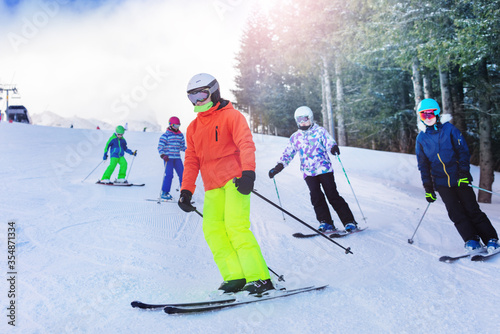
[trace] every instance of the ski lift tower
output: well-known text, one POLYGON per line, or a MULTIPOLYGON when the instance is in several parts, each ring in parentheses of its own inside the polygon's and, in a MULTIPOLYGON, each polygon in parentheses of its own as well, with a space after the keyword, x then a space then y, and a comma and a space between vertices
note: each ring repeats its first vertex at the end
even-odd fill
MULTIPOLYGON (((0 101, 2 98, 3 92, 6 92, 6 106, 5 110, 7 110, 9 105, 9 92, 13 92, 14 94, 18 94, 18 91, 15 85, 1 85, 0 88, 0 101)), ((4 118, 2 117, 1 116, 1 109, 0 111, 0 121, 4 118)), ((8 121, 6 118, 5 121, 8 121)))

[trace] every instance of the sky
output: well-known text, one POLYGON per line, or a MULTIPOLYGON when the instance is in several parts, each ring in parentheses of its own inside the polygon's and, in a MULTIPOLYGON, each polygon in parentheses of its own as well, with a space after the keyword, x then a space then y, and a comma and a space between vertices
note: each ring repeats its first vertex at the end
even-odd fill
MULTIPOLYGON (((218 79, 223 98, 233 99, 230 89, 234 89, 235 65, 235 56, 239 49, 242 30, 253 8, 258 5, 268 7, 273 1, 257 0, 246 1, 238 0, 96 0, 91 1, 75 0, 3 0, 0 5, 0 85, 15 85, 19 94, 9 93, 9 105, 24 104, 32 114, 50 111, 62 116, 100 119, 112 124, 132 120, 155 121, 164 127, 171 116, 178 116, 186 126, 195 116, 192 106, 186 97, 185 89, 190 77, 201 72, 210 73, 218 79)), ((6 92, 1 95, 0 108, 3 112, 6 107, 6 92)))

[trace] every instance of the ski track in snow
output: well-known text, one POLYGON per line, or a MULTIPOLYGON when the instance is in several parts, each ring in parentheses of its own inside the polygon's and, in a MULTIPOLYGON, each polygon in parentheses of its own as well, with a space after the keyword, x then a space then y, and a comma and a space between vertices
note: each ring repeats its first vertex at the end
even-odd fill
MULTIPOLYGON (((5 227, 0 231, 1 240, 6 240, 6 222, 15 219, 17 228, 18 304, 18 329, 25 333, 114 333, 118 332, 185 333, 459 333, 472 332, 497 333, 500 317, 496 311, 500 294, 500 257, 483 263, 472 263, 468 258, 449 264, 438 262, 439 256, 461 254, 463 245, 440 200, 430 206, 411 245, 407 241, 412 235, 426 207, 415 157, 409 155, 341 147, 341 158, 355 193, 355 198, 338 161, 332 156, 338 190, 348 203, 360 225, 369 227, 365 232, 334 240, 354 253, 350 254, 323 238, 297 239, 291 235, 296 232, 311 233, 309 229, 257 197, 252 195, 252 227, 269 267, 286 278, 281 284, 289 288, 329 284, 326 290, 206 314, 169 316, 162 312, 133 310, 129 303, 134 300, 156 303, 204 300, 220 284, 221 279, 203 236, 201 219, 196 213, 186 214, 173 203, 158 203, 144 199, 158 197, 164 169, 155 149, 161 133, 126 132, 125 136, 130 148, 139 150, 128 177, 131 182, 147 183, 144 187, 103 187, 94 184, 108 164, 102 164, 86 181, 81 182, 101 161, 103 147, 111 131, 67 129, 0 123, 0 155, 7 164, 1 171, 0 214, 5 227), (364 220, 356 202, 356 197, 365 216, 364 220)), ((305 183, 302 179, 297 158, 275 178, 283 207, 313 227, 318 227, 305 183)), ((257 150, 257 179, 255 187, 259 193, 278 204, 274 183, 266 174, 276 163, 289 139, 254 134, 257 150)), ((480 204, 496 228, 500 230, 500 199, 493 197, 493 205, 480 204)), ((200 178, 193 198, 198 211, 203 212, 203 186, 200 178)), ((4 317, 0 325, 1 333, 9 331, 4 317)), ((0 294, 8 291, 4 279, 0 286, 0 294)), ((472 173, 475 180, 479 179, 478 168, 473 166, 472 173)), ((338 217, 332 212, 336 227, 341 227, 338 217)), ((6 272, 6 261, 3 255, 0 265, 6 272)), ((174 177, 172 189, 178 188, 178 179, 174 177)), ((127 154, 130 169, 133 158, 127 154)), ((493 191, 500 192, 499 186, 494 184, 493 191)))

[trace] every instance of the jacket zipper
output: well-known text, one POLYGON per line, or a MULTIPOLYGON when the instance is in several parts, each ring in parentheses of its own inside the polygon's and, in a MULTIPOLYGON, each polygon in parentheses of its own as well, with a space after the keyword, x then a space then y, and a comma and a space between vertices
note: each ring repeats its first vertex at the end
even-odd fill
POLYGON ((443 169, 446 175, 447 175, 448 181, 448 186, 451 187, 450 182, 450 177, 446 170, 445 164, 443 162, 438 152, 437 155, 439 159, 443 166, 443 169))
POLYGON ((218 139, 218 126, 216 126, 215 131, 215 140, 217 143, 218 139))

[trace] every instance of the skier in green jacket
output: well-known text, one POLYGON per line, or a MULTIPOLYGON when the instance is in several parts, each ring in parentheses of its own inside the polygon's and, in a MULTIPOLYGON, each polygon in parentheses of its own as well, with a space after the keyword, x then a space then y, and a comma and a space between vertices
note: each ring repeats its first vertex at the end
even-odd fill
POLYGON ((100 183, 111 183, 110 178, 117 164, 121 165, 120 166, 117 180, 114 182, 121 183, 127 183, 126 176, 127 166, 127 162, 124 156, 125 151, 126 153, 136 156, 137 154, 137 150, 134 152, 127 148, 127 143, 123 136, 125 130, 123 126, 120 125, 116 127, 115 132, 109 139, 105 147, 104 152, 103 160, 107 160, 108 156, 108 149, 110 152, 111 157, 110 160, 110 164, 104 173, 101 179, 100 183))

